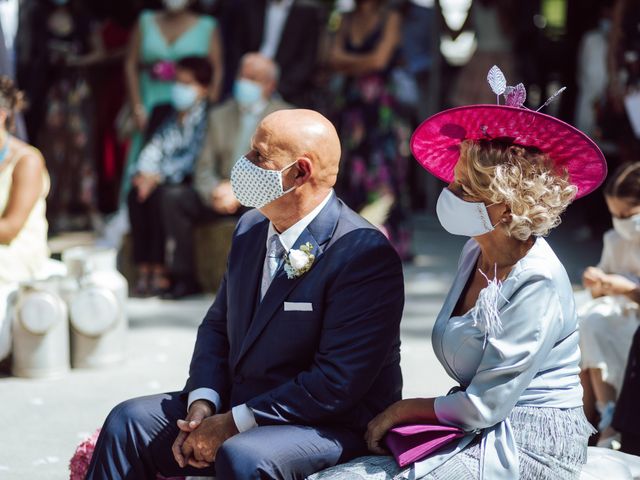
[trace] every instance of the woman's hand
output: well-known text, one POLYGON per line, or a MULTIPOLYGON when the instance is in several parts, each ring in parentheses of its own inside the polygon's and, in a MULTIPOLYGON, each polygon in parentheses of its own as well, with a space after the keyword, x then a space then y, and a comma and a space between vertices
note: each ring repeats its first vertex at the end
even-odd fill
POLYGON ((369 422, 367 431, 365 435, 365 440, 370 451, 383 455, 388 454, 388 452, 381 443, 383 438, 392 427, 398 423, 396 418, 399 405, 404 401, 399 401, 389 407, 369 422))
POLYGON ((148 197, 152 194, 155 189, 160 182, 159 176, 153 174, 139 173, 132 180, 132 184, 137 190, 137 197, 139 202, 142 203, 146 201, 148 197))
POLYGON ((604 279, 607 275, 600 269, 596 267, 588 267, 583 274, 583 286, 590 291, 593 298, 597 298, 606 294, 603 292, 602 283, 604 279))
POLYGON ((133 114, 134 120, 136 127, 140 132, 144 132, 147 125, 148 119, 147 112, 142 104, 138 104, 133 107, 133 114))
POLYGON ((635 300, 640 288, 636 283, 621 275, 613 274, 607 274, 600 269, 593 267, 588 267, 583 274, 583 285, 590 290, 593 297, 596 298, 609 295, 626 295, 635 300))
POLYGON ((438 423, 434 408, 435 398, 415 398, 398 401, 389 407, 373 419, 368 425, 368 429, 365 435, 365 439, 368 447, 372 452, 379 454, 386 454, 390 453, 382 446, 382 439, 391 428, 397 425, 412 423, 438 423))
POLYGON ((602 281, 602 291, 604 295, 629 295, 638 290, 638 286, 636 283, 621 275, 613 274, 609 274, 604 277, 602 281))

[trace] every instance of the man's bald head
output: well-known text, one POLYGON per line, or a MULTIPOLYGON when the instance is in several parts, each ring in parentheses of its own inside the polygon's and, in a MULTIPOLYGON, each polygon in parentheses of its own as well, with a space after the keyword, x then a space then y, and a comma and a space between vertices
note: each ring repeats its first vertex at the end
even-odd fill
POLYGON ((306 156, 313 163, 314 169, 314 174, 311 181, 322 187, 333 187, 337 179, 341 150, 339 138, 335 128, 328 119, 316 111, 303 109, 278 110, 264 118, 258 128, 263 130, 269 137, 269 149, 277 155, 282 154, 293 159, 306 156))

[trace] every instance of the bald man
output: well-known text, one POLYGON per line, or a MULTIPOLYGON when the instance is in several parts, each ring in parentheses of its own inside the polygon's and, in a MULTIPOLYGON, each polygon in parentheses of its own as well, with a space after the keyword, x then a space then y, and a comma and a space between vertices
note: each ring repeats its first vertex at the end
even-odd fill
POLYGON ((231 184, 237 199, 252 209, 240 219, 235 232, 226 275, 217 296, 199 328, 188 380, 183 391, 128 400, 114 408, 104 424, 87 479, 154 479, 157 473, 167 476, 216 475, 217 479, 301 479, 312 473, 366 453, 363 435, 369 420, 401 397, 399 326, 404 302, 402 263, 384 235, 352 211, 332 192, 339 169, 340 143, 333 125, 318 113, 307 110, 284 110, 268 115, 255 130, 250 151, 238 159, 231 173, 231 184))

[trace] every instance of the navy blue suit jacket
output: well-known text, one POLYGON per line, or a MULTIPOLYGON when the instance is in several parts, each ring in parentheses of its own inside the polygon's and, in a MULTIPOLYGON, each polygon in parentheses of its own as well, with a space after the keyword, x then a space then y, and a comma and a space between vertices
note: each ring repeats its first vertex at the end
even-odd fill
POLYGON ((289 279, 281 266, 261 303, 259 295, 269 221, 257 210, 250 211, 241 218, 235 231, 226 274, 215 300, 199 328, 185 393, 203 387, 214 389, 220 395, 224 409, 245 403, 253 410, 258 425, 296 424, 309 425, 340 425, 362 431, 371 419, 389 405, 401 398, 402 378, 401 374, 399 328, 404 302, 403 274, 400 259, 383 234, 373 227, 334 196, 301 235, 293 248, 309 242, 314 246, 315 261, 311 269, 301 277, 289 279), (284 311, 284 301, 312 303, 313 311, 284 311))

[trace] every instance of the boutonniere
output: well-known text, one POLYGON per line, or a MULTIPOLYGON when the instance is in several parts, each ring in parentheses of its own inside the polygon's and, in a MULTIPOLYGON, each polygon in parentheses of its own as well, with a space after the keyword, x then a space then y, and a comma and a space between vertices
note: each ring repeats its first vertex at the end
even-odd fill
POLYGON ((305 244, 300 246, 300 249, 292 249, 284 256, 284 269, 287 275, 288 279, 298 278, 308 271, 309 271, 315 259, 315 255, 312 254, 312 250, 314 249, 313 245, 308 242, 305 244))

